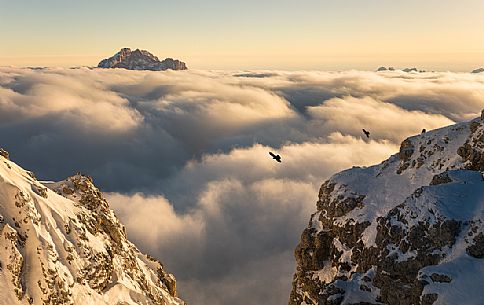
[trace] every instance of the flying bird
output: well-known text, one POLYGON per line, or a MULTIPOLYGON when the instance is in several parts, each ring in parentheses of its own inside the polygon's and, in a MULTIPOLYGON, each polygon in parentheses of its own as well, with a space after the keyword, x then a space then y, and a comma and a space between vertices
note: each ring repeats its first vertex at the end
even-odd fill
POLYGON ((422 133, 426 133, 426 129, 424 129, 426 128, 422 129, 422 133))
POLYGON ((370 138, 370 132, 364 129, 362 129, 363 133, 365 134, 367 138, 370 138))
POLYGON ((274 153, 270 152, 268 153, 271 155, 273 159, 280 163, 281 161, 281 156, 279 155, 275 155, 274 153))

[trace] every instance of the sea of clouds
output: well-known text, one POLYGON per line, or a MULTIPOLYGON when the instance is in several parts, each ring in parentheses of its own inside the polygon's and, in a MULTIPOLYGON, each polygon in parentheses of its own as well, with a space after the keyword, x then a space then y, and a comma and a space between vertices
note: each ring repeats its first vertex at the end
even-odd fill
POLYGON ((143 250, 162 260, 169 271, 176 275, 181 296, 193 305, 278 305, 287 303, 295 266, 293 252, 315 206, 319 185, 333 173, 355 165, 362 166, 378 163, 397 151, 401 140, 424 129, 429 130, 476 117, 484 107, 484 75, 443 72, 422 73, 349 71, 343 72, 295 72, 273 71, 239 72, 217 71, 173 71, 157 72, 91 69, 34 69, 1 67, 0 72, 0 145, 10 151, 12 159, 24 167, 35 171, 39 179, 60 180, 79 171, 93 176, 96 184, 107 194, 110 204, 127 228, 129 238, 143 250), (280 153, 283 162, 279 164, 270 158, 268 151, 280 153), (361 128, 371 131, 371 139, 365 139, 361 128))

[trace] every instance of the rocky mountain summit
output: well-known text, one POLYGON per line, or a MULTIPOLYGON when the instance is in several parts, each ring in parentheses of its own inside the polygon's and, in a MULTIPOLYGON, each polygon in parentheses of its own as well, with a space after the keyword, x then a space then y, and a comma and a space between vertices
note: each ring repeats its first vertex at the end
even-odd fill
POLYGON ((388 67, 388 68, 384 66, 379 67, 376 71, 378 72, 387 71, 395 71, 395 68, 393 67, 388 67))
POLYGON ((316 212, 312 216, 295 252, 297 263, 289 304, 379 304, 402 305, 459 304, 474 305, 483 304, 484 254, 484 110, 481 118, 413 136, 403 141, 399 152, 378 165, 363 168, 355 167, 336 174, 321 186, 316 212))
POLYGON ((476 74, 482 73, 484 72, 484 68, 476 68, 478 69, 474 69, 471 73, 476 74))
MULTIPOLYGON (((404 68, 399 70, 408 73, 414 72, 415 73, 421 73, 426 72, 425 70, 421 70, 416 68, 417 67, 414 67, 410 68, 404 68)), ((381 66, 375 71, 379 72, 390 71, 394 71, 398 70, 393 67, 389 67, 381 66)))
POLYGON ((60 182, 55 183, 39 182, 32 173, 21 168, 11 161, 7 152, 0 148, 0 304, 10 305, 23 304, 77 304, 133 305, 137 304, 154 305, 181 305, 185 303, 177 297, 175 277, 167 272, 161 263, 150 256, 142 254, 127 238, 124 227, 117 219, 100 192, 94 185, 89 177, 78 174, 60 182))
POLYGON ((187 70, 187 66, 184 62, 171 58, 167 58, 161 61, 156 56, 145 50, 141 50, 137 49, 133 51, 129 48, 124 48, 110 58, 104 59, 98 64, 98 68, 122 68, 130 70, 146 70, 159 71, 171 69, 174 70, 187 70))

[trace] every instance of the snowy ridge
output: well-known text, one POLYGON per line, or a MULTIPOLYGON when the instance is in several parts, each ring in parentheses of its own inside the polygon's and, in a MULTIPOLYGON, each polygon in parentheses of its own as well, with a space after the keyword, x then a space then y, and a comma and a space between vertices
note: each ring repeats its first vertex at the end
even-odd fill
POLYGON ((127 240, 126 233, 100 192, 92 183, 90 178, 79 174, 60 182, 43 184, 36 180, 33 174, 24 170, 8 159, 8 155, 3 150, 0 159, 0 248, 0 304, 10 305, 21 304, 147 304, 180 305, 185 303, 177 297, 175 278, 165 271, 162 264, 154 259, 139 252, 137 248, 127 240))
POLYGON ((338 173, 322 185, 316 212, 312 215, 308 228, 303 232, 300 243, 295 253, 298 265, 289 304, 482 304, 483 296, 476 285, 484 279, 484 117, 470 122, 461 123, 411 137, 403 141, 399 152, 380 164, 366 168, 354 168, 338 173), (321 274, 324 270, 337 270, 330 273, 321 274))
POLYGON ((352 191, 358 194, 365 194, 364 204, 361 209, 356 209, 343 216, 336 219, 336 223, 341 225, 351 220, 361 223, 369 220, 371 224, 364 232, 363 241, 366 246, 374 246, 376 234, 376 218, 387 214, 389 210, 409 196, 418 188, 429 184, 435 175, 444 170, 462 167, 462 159, 456 152, 465 142, 469 135, 468 123, 461 123, 453 126, 432 131, 418 136, 410 137, 402 143, 401 152, 379 165, 374 167, 354 169, 337 174, 330 180, 337 185, 344 185, 352 191))

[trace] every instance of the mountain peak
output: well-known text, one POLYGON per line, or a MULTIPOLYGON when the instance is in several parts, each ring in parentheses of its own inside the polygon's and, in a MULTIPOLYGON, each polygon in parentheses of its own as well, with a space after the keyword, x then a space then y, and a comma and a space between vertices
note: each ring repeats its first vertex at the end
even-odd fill
POLYGON ((432 304, 439 299, 439 304, 481 304, 482 300, 475 293, 484 275, 482 266, 484 257, 484 113, 483 117, 413 136, 403 141, 399 152, 377 166, 354 168, 336 174, 321 186, 316 212, 312 215, 308 226, 302 234, 300 243, 295 252, 297 267, 289 304, 432 304))
POLYGON ((145 50, 136 49, 133 51, 129 48, 123 48, 113 56, 102 60, 98 65, 99 68, 122 68, 132 70, 146 70, 159 71, 171 69, 174 70, 186 70, 187 68, 185 63, 171 58, 167 58, 161 62, 156 56, 145 50))
POLYGON ((175 277, 166 272, 162 264, 151 257, 141 253, 127 238, 124 226, 119 222, 103 196, 90 177, 78 174, 56 183, 38 182, 32 173, 24 170, 7 159, 3 153, 0 157, 0 245, 0 285, 4 304, 141 304, 181 305, 185 303, 177 297, 175 277))

